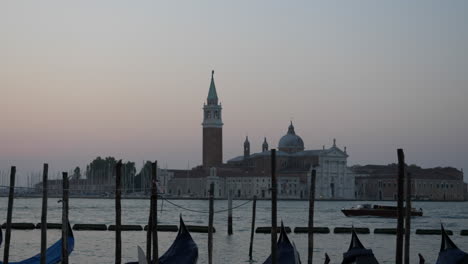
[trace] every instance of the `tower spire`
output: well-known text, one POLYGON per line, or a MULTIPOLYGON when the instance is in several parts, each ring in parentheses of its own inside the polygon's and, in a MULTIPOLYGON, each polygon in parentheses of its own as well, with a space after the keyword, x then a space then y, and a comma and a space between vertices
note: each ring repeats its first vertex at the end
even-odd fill
POLYGON ((291 119, 290 124, 288 128, 288 134, 293 134, 294 135, 295 134, 294 127, 292 121, 291 119))
POLYGON ((268 151, 268 144, 266 138, 267 137, 264 137, 264 141, 262 145, 262 152, 268 151))
POLYGON ((218 103, 218 98, 215 85, 214 78, 214 70, 212 70, 212 74, 211 81, 209 89, 208 98, 207 96, 207 101, 208 105, 217 105, 218 103))

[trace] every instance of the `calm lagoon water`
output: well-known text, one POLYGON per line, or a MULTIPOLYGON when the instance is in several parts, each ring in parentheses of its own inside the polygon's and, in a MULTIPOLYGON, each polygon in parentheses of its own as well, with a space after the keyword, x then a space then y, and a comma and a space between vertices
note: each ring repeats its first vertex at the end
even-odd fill
MULTIPOLYGON (((436 235, 423 236, 413 234, 417 228, 439 228, 441 221, 449 229, 454 231, 453 240, 463 251, 468 251, 468 236, 460 236, 460 229, 468 229, 468 202, 413 202, 413 207, 424 209, 424 216, 412 219, 411 254, 411 263, 417 263, 417 253, 422 253, 428 263, 435 263, 440 245, 440 237, 436 235)), ((365 246, 372 249, 380 263, 394 263, 395 245, 396 236, 373 234, 373 228, 396 227, 396 219, 372 218, 347 218, 340 212, 341 208, 356 205, 363 202, 341 201, 316 201, 315 225, 333 228, 339 226, 369 227, 372 234, 363 234, 359 236, 365 246)), ((248 253, 250 234, 252 202, 242 207, 235 209, 233 215, 234 235, 227 236, 227 212, 215 214, 214 221, 216 232, 214 236, 214 263, 248 263, 248 253)), ((114 263, 114 231, 75 231, 75 249, 70 258, 70 263, 114 263)), ((115 219, 114 199, 79 199, 71 198, 70 203, 70 223, 86 223, 113 224, 115 219)), ((342 254, 349 247, 350 234, 331 234, 315 234, 315 242, 314 263, 323 263, 325 251, 329 255, 333 263, 341 263, 342 254)), ((10 260, 17 261, 38 253, 40 248, 40 229, 29 231, 13 230, 10 260)), ((278 218, 291 228, 307 225, 308 201, 279 201, 278 206, 278 218)), ((181 212, 187 224, 207 225, 209 215, 182 210, 164 201, 163 211, 159 213, 159 223, 164 224, 178 224, 178 216, 181 212)), ((27 198, 18 198, 14 202, 13 222, 40 222, 41 199, 27 198)), ((122 200, 122 223, 145 225, 148 217, 149 200, 122 200)), ((123 243, 122 250, 123 261, 136 260, 137 254, 136 245, 145 246, 145 232, 137 231, 122 232, 123 243)), ((255 234, 254 247, 254 260, 260 264, 268 257, 270 248, 270 236, 265 234, 255 234)), ((258 201, 256 226, 269 226, 271 222, 270 215, 270 201, 258 201)), ((199 263, 207 263, 207 234, 192 233, 192 235, 199 248, 199 263)), ((290 233, 290 237, 295 243, 301 255, 301 259, 304 264, 307 259, 307 235, 290 233)), ((61 204, 57 203, 58 199, 52 198, 49 201, 48 222, 61 222, 61 204)), ((196 200, 173 200, 173 202, 188 208, 201 211, 208 211, 208 201, 196 200)), ((170 232, 159 232, 159 250, 161 255, 169 246, 177 234, 170 232)), ((6 221, 7 198, 0 198, 0 222, 6 221)), ((48 243, 51 244, 58 240, 61 234, 59 230, 48 230, 48 243)), ((227 208, 227 201, 215 201, 215 211, 227 208)), ((235 206, 246 201, 233 201, 235 206)), ((0 251, 0 257, 3 258, 3 247, 0 251)), ((387 202, 379 202, 379 204, 394 204, 387 202)), ((161 209, 161 203, 157 206, 161 209)))

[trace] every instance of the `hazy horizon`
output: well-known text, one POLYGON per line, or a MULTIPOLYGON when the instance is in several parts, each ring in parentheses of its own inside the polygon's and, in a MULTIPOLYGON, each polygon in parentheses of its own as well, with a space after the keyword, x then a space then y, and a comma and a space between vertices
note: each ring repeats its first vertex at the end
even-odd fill
POLYGON ((19 1, 2 2, 0 10, 0 171, 8 172, 11 165, 17 165, 19 174, 42 170, 42 163, 48 162, 53 173, 72 170, 76 166, 83 168, 97 156, 111 156, 136 163, 138 170, 144 160, 158 160, 161 167, 182 169, 202 164, 202 108, 207 96, 211 74, 214 69, 218 95, 223 106, 223 161, 242 154, 244 137, 249 136, 252 152, 260 152, 263 137, 267 137, 270 148, 275 147, 292 120, 307 149, 321 149, 323 145, 331 146, 335 137, 340 148, 347 146, 349 157, 348 164, 388 164, 397 162, 396 148, 404 148, 407 163, 425 167, 450 166, 468 170, 468 107, 465 102, 468 96, 468 1, 399 1, 379 2, 371 1, 349 2, 321 1, 317 2, 249 1, 222 2, 218 1, 175 2, 82 1, 76 2, 47 1, 33 2, 19 1))

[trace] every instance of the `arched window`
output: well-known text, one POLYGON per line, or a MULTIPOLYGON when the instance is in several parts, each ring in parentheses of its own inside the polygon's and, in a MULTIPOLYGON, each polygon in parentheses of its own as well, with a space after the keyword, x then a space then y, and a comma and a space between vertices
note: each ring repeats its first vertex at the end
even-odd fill
POLYGON ((214 117, 215 119, 219 119, 219 114, 217 110, 214 112, 214 117))

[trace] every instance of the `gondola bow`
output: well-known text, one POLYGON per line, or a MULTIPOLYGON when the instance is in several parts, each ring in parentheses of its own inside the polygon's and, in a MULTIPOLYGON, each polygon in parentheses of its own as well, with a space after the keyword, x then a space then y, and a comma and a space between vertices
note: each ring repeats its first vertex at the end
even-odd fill
MULTIPOLYGON (((298 252, 295 247, 294 243, 291 242, 288 237, 285 229, 283 223, 281 223, 281 228, 280 235, 279 239, 277 243, 277 263, 280 264, 301 264, 300 257, 298 252)), ((271 254, 263 264, 270 264, 272 263, 271 256, 271 254)))
POLYGON ((373 253, 371 249, 366 249, 360 241, 356 233, 353 228, 352 233, 352 237, 351 242, 349 248, 347 252, 343 254, 343 260, 342 264, 378 264, 378 262, 373 253))
MULTIPOLYGON (((198 247, 192 238, 190 234, 183 221, 182 217, 180 217, 180 225, 178 233, 173 243, 169 248, 159 259, 159 264, 196 264, 198 259, 198 247)), ((126 264, 138 264, 138 262, 129 262, 126 264)))
POLYGON ((441 246, 438 258, 436 264, 468 264, 468 254, 459 249, 455 244, 449 237, 446 232, 443 226, 441 226, 442 232, 441 246))

